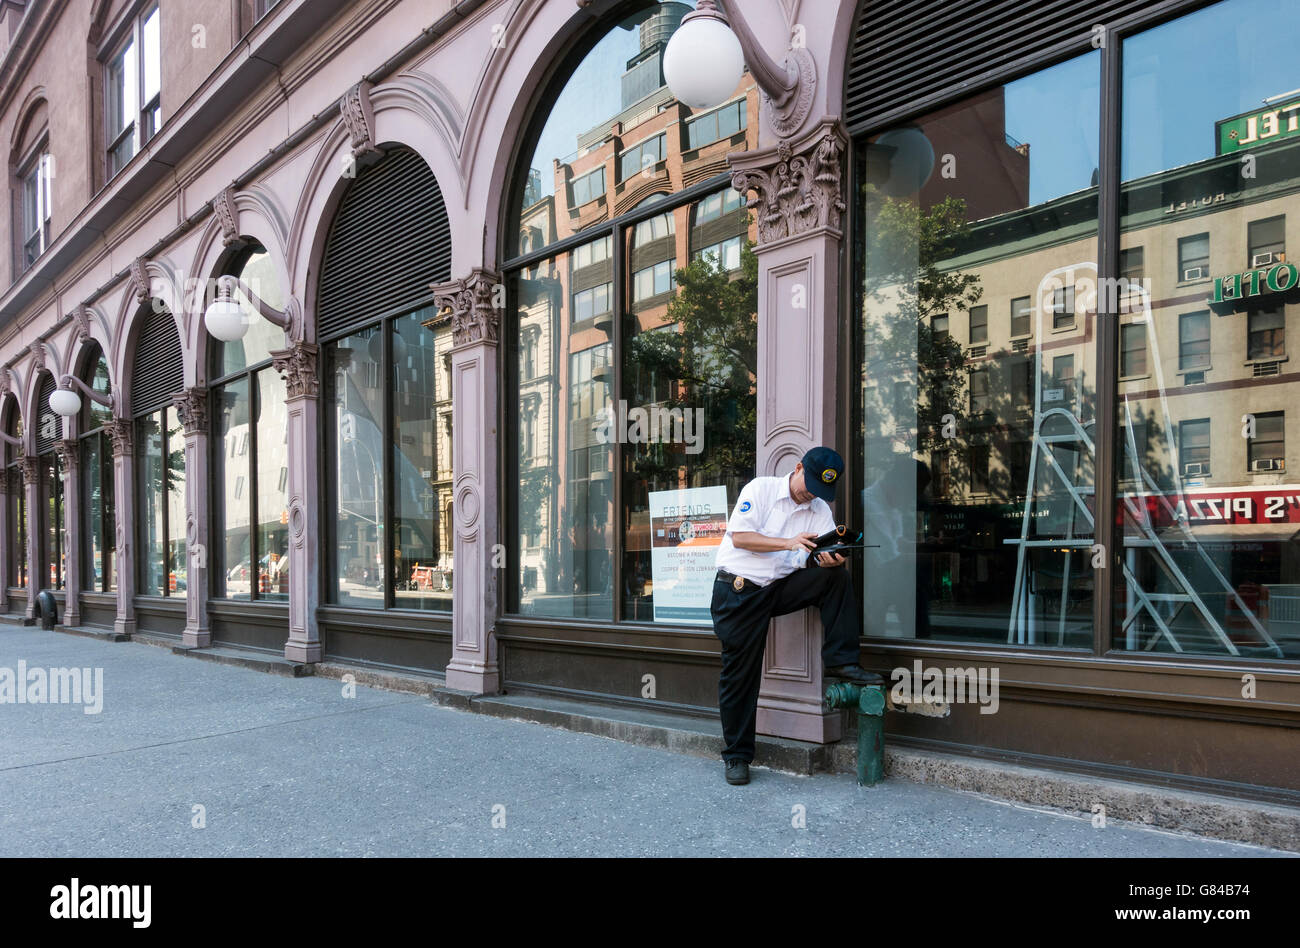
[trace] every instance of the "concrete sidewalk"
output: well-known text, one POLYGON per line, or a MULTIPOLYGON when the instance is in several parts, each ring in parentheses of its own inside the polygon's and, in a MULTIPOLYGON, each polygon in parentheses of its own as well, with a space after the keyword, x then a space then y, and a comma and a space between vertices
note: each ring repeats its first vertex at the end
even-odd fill
POLYGON ((0 628, 0 668, 102 668, 103 712, 87 715, 79 705, 0 704, 0 856, 580 856, 1264 856, 1284 853, 1113 822, 1101 829, 1076 815, 997 802, 978 795, 897 780, 862 789, 847 775, 798 776, 756 768, 749 787, 726 786, 720 762, 436 705, 425 698, 359 687, 347 698, 341 682, 323 677, 285 678, 213 663, 185 660, 162 649, 130 643, 117 644, 25 628, 0 628))

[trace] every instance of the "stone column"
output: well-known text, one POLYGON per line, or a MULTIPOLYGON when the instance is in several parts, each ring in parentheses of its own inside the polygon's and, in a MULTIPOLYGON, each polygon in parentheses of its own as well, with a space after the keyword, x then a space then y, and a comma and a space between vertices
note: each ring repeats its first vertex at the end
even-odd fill
POLYGON ((64 587, 65 599, 62 624, 74 628, 81 625, 80 601, 79 596, 82 585, 81 572, 82 552, 81 547, 82 539, 80 501, 80 490, 79 443, 74 439, 61 440, 58 447, 64 474, 63 526, 64 542, 65 583, 64 587))
POLYGON ((307 529, 317 519, 308 517, 308 510, 318 510, 319 443, 318 428, 319 396, 319 373, 318 346, 300 341, 289 348, 272 353, 274 366, 286 380, 289 516, 289 581, 290 603, 289 636, 285 646, 285 658, 298 663, 315 663, 322 659, 322 649, 317 621, 319 598, 320 540, 317 531, 307 529))
POLYGON ((209 529, 210 467, 208 463, 208 417, 206 388, 192 387, 173 397, 173 404, 182 423, 185 437, 187 578, 186 601, 186 625, 183 632, 183 644, 188 647, 207 647, 212 644, 207 611, 209 589, 207 565, 209 553, 209 529))
POLYGON ((115 418, 105 426, 112 444, 115 500, 115 542, 114 557, 117 586, 117 612, 113 630, 120 635, 132 635, 136 627, 134 604, 136 585, 136 572, 133 554, 135 515, 135 488, 134 423, 129 419, 115 418))
POLYGON ((501 690, 494 627, 498 603, 498 576, 493 564, 494 546, 498 541, 497 427, 498 339, 501 312, 494 305, 501 276, 476 267, 468 278, 433 287, 438 310, 452 310, 453 471, 454 542, 453 647, 445 681, 449 688, 489 695, 501 690))
POLYGON ((40 548, 39 465, 37 459, 29 456, 23 456, 20 460, 20 468, 23 476, 26 501, 28 579, 28 600, 26 608, 26 618, 34 623, 36 617, 37 597, 41 588, 43 568, 39 556, 40 548))
MULTIPOLYGON (((848 140, 838 120, 828 118, 800 139, 784 140, 775 148, 730 156, 734 187, 743 193, 755 192, 749 203, 759 231, 759 345, 757 475, 787 475, 810 447, 825 444, 841 450, 838 394, 840 222, 844 207, 841 163, 848 140)), ((842 735, 842 713, 822 711, 821 619, 813 609, 774 620, 768 634, 758 712, 759 733, 821 743, 837 741, 842 735)), ((835 510, 842 521, 846 505, 842 492, 835 510)))

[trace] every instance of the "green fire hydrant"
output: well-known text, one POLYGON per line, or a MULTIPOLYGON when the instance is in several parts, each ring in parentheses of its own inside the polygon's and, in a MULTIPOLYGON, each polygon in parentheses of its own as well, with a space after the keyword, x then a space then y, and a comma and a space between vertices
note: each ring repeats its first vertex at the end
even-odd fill
POLYGON ((858 732, 857 777, 859 786, 872 786, 883 778, 884 758, 883 721, 885 702, 883 687, 878 685, 862 686, 845 682, 828 685, 823 696, 827 709, 858 707, 858 732))

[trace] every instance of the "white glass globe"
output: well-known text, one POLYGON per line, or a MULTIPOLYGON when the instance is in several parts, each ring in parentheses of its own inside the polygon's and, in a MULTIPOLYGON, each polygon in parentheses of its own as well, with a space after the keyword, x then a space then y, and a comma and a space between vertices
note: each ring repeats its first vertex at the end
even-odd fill
POLYGON ((236 301, 229 299, 216 299, 207 308, 204 319, 206 329, 215 338, 224 342, 233 342, 242 339, 249 330, 249 321, 242 307, 236 301))
POLYGON ((74 391, 67 389, 57 389, 49 396, 49 406, 52 411, 63 417, 71 417, 77 415, 81 409, 81 400, 79 395, 74 391))
POLYGON ((720 104, 736 90, 744 72, 744 57, 739 40, 728 26, 716 19, 702 17, 683 23, 672 36, 664 53, 663 68, 666 81, 675 98, 689 106, 698 109, 711 108, 720 104))

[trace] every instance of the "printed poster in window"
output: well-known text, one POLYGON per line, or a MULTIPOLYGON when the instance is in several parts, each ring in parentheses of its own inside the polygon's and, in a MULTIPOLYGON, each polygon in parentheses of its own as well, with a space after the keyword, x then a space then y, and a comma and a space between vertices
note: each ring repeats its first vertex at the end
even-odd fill
POLYGON ((727 493, 725 485, 649 493, 654 614, 655 621, 689 624, 711 625, 710 607, 716 568, 716 555, 727 525, 727 493))

